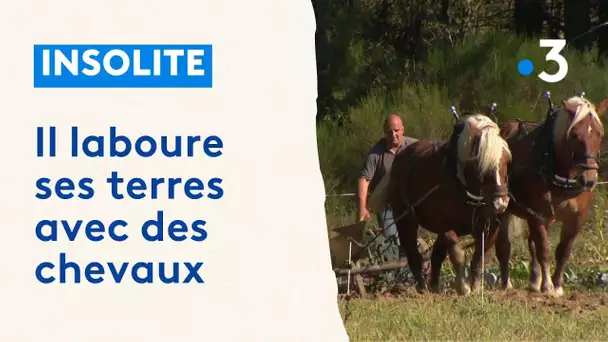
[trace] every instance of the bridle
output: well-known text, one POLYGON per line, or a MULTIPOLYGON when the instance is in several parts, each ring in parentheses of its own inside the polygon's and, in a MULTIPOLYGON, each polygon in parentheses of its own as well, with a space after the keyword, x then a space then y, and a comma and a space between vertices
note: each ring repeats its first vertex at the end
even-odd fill
MULTIPOLYGON (((456 177, 459 181, 465 195, 465 203, 474 207, 482 207, 487 204, 485 200, 484 181, 484 175, 478 174, 475 176, 480 183, 480 188, 479 195, 473 194, 468 187, 465 179, 460 177, 456 177)), ((504 184, 498 187, 499 189, 490 193, 491 197, 494 198, 509 196, 508 185, 508 177, 506 177, 504 184)), ((462 170, 465 170, 465 166, 462 164, 462 170)), ((468 159, 470 160, 475 160, 478 158, 468 159)))
MULTIPOLYGON (((578 194, 591 189, 592 185, 586 184, 581 184, 580 179, 561 176, 557 173, 556 166, 555 135, 553 130, 557 113, 561 110, 567 110, 561 107, 555 108, 550 98, 550 93, 546 91, 545 95, 549 103, 549 108, 547 118, 540 128, 543 131, 536 137, 535 145, 540 146, 541 160, 539 167, 539 171, 542 177, 552 185, 564 192, 578 194)), ((600 153, 592 154, 585 152, 577 163, 573 164, 571 168, 581 169, 585 171, 592 170, 599 170, 599 165, 600 153), (591 165, 588 160, 592 160, 591 165)), ((578 95, 582 98, 584 92, 578 95)))
MULTIPOLYGON (((472 206, 476 208, 483 207, 487 205, 485 198, 483 175, 477 173, 476 178, 481 183, 479 194, 473 194, 466 181, 465 173, 466 165, 462 165, 456 156, 455 157, 457 147, 456 147, 459 135, 460 135, 464 126, 464 123, 460 121, 460 118, 456 112, 455 108, 453 105, 451 108, 453 116, 456 118, 457 122, 454 126, 454 130, 451 140, 448 144, 450 147, 449 149, 454 156, 456 169, 451 171, 455 172, 455 177, 464 195, 464 202, 468 205, 472 206), (458 171, 462 169, 462 174, 458 171)), ((500 190, 492 192, 491 196, 494 198, 509 196, 508 187, 508 176, 504 185, 500 187, 500 190)), ((489 110, 489 114, 493 113, 496 107, 496 103, 493 103, 489 110)), ((467 160, 469 161, 478 159, 478 153, 477 152, 475 157, 467 160)), ((447 160, 443 163, 447 165, 447 160)), ((478 144, 475 148, 479 149, 478 144)))

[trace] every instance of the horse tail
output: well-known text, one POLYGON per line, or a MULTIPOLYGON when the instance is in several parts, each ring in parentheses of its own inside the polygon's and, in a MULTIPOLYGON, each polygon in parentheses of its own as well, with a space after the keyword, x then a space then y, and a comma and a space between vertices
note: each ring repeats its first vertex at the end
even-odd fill
POLYGON ((391 176, 391 169, 389 169, 384 176, 380 182, 369 196, 368 205, 372 212, 379 213, 383 211, 387 208, 389 200, 389 187, 391 176))

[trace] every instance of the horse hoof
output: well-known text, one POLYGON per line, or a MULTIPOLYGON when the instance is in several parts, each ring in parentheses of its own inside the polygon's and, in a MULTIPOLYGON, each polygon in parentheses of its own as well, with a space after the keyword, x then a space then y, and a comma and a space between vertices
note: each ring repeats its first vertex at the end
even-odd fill
POLYGON ((471 293, 472 292, 470 287, 467 286, 460 290, 459 293, 462 296, 469 296, 471 293))
POLYGON ((550 289, 542 291, 547 297, 552 298, 559 298, 563 296, 564 294, 563 288, 559 287, 561 288, 551 289, 550 289))
POLYGON ((471 292, 471 287, 467 284, 463 282, 463 283, 460 284, 456 286, 456 290, 458 294, 464 296, 468 296, 471 292))
POLYGON ((481 292, 481 281, 474 281, 471 285, 471 290, 473 293, 477 293, 481 292))
POLYGON ((425 284, 418 284, 416 287, 416 289, 419 294, 423 294, 423 293, 427 292, 428 289, 427 288, 425 284))
POLYGON ((541 293, 553 298, 557 296, 557 294, 553 285, 554 284, 546 284, 548 285, 541 286, 541 293))
POLYGON ((438 285, 432 285, 430 289, 431 292, 437 294, 441 292, 441 286, 437 284, 438 285))
POLYGON ((530 283, 528 287, 528 291, 530 292, 537 293, 541 292, 541 289, 540 284, 536 283, 530 283))

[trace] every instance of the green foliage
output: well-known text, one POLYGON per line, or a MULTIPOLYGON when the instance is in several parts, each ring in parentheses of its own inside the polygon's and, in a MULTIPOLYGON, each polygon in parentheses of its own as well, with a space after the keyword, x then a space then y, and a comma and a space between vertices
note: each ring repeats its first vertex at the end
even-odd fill
MULTIPOLYGON (((400 79, 400 86, 390 89, 383 87, 371 88, 368 95, 350 105, 344 115, 346 120, 340 124, 334 121, 320 121, 318 129, 318 144, 321 166, 328 193, 352 192, 356 191, 356 179, 366 151, 381 137, 382 117, 393 112, 400 112, 404 120, 406 135, 426 139, 445 139, 449 134, 453 120, 449 107, 454 105, 459 113, 467 111, 486 112, 493 101, 497 103, 496 117, 498 121, 516 118, 542 121, 548 107, 542 92, 549 90, 555 103, 583 91, 587 93, 586 97, 597 103, 608 95, 608 63, 601 64, 595 61, 596 52, 580 53, 570 49, 564 53, 569 65, 567 78, 556 84, 546 84, 535 76, 542 70, 552 73, 556 71, 556 63, 544 61, 548 48, 540 48, 537 41, 528 41, 501 33, 492 32, 469 36, 452 48, 447 45, 438 44, 429 50, 428 59, 414 75, 395 74, 395 78, 400 79), (526 78, 517 72, 517 62, 523 58, 529 58, 535 65, 535 72, 526 78)), ((367 56, 361 52, 362 41, 353 41, 347 62, 341 65, 345 74, 356 74, 367 56)), ((330 225, 336 217, 333 213, 337 211, 341 217, 354 206, 354 198, 329 198, 327 202, 330 225)), ((378 53, 377 60, 391 60, 391 52, 378 53)))

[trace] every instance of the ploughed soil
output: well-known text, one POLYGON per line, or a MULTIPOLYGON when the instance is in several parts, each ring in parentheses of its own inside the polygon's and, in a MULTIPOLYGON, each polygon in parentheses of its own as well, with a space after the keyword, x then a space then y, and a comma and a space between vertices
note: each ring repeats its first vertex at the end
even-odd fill
MULTIPOLYGON (((512 304, 519 303, 531 309, 539 309, 550 310, 556 313, 582 314, 602 309, 608 309, 608 292, 584 291, 571 290, 566 292, 564 296, 557 298, 553 298, 541 293, 534 293, 524 289, 512 289, 507 291, 503 291, 491 289, 485 289, 482 300, 496 304, 512 304)), ((392 300, 423 301, 428 300, 435 301, 440 300, 442 301, 451 299, 456 302, 463 298, 456 293, 453 289, 447 289, 440 293, 427 292, 422 294, 418 293, 412 286, 405 286, 403 287, 394 287, 390 292, 369 294, 366 298, 370 299, 374 298, 382 300, 392 300)), ((470 294, 469 297, 476 297, 481 301, 481 293, 470 294)), ((358 295, 354 294, 351 298, 356 299, 358 295)), ((342 299, 347 299, 345 295, 341 295, 342 299)))

